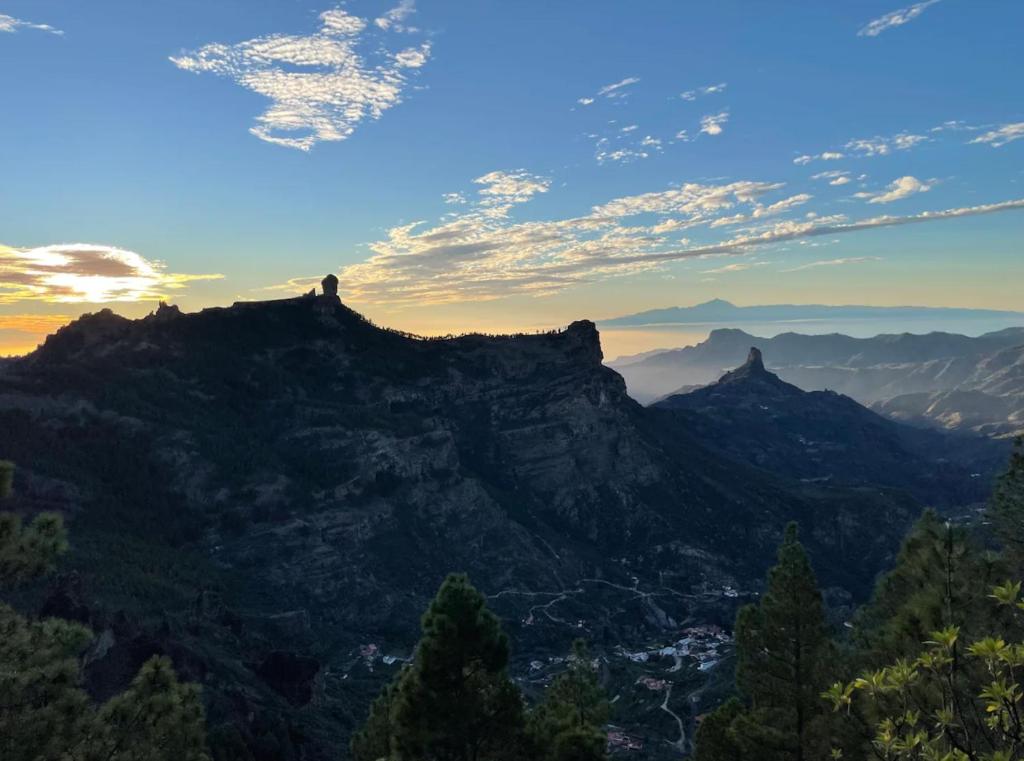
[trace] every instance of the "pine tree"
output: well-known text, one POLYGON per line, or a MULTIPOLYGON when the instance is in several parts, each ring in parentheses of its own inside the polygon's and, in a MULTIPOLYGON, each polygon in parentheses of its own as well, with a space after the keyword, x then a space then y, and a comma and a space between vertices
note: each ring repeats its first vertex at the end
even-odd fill
POLYGON ((915 656, 934 631, 955 625, 980 634, 991 617, 990 596, 991 588, 1005 577, 1005 570, 999 559, 986 551, 974 540, 966 529, 951 525, 931 511, 926 511, 907 535, 893 568, 879 580, 870 602, 861 609, 856 616, 853 640, 856 648, 855 658, 860 667, 873 667, 892 662, 895 658, 915 656))
POLYGON ((401 674, 394 683, 386 685, 371 705, 368 717, 364 725, 354 734, 350 743, 350 754, 353 761, 376 761, 387 758, 391 752, 391 740, 393 732, 393 721, 395 698, 397 691, 397 684, 402 678, 401 674))
MULTIPOLYGON (((6 512, 0 512, 0 586, 10 586, 51 571, 57 559, 67 548, 66 536, 61 516, 51 513, 39 514, 28 527, 23 527, 19 516, 6 512)), ((14 470, 13 464, 7 461, 0 461, 0 500, 8 498, 12 490, 14 470)))
POLYGON ((778 552, 778 563, 769 573, 765 592, 759 604, 746 606, 739 612, 736 625, 737 665, 737 687, 749 702, 749 710, 737 716, 731 727, 740 747, 754 758, 793 761, 815 761, 827 755, 828 739, 823 727, 827 717, 820 696, 828 681, 827 669, 831 647, 820 594, 812 568, 798 537, 797 524, 789 524, 778 552))
POLYGON ((517 689, 507 676, 508 642, 496 617, 486 608, 484 598, 469 582, 465 575, 450 575, 443 583, 422 619, 422 635, 412 664, 399 681, 395 702, 392 751, 399 761, 479 761, 512 757, 520 744, 523 727, 522 700, 517 689))
POLYGON ((607 758, 604 727, 610 715, 610 704, 598 681, 586 644, 583 640, 575 640, 568 661, 568 669, 553 680, 546 690, 542 702, 531 711, 528 722, 528 733, 534 749, 533 756, 551 761, 600 761, 607 758))
POLYGON ((1008 560, 1015 572, 1019 575, 1024 574, 1024 437, 1020 437, 1016 440, 1008 469, 998 480, 988 508, 988 514, 995 527, 1008 560))
POLYGON ((732 697, 725 701, 703 719, 695 735, 695 746, 694 761, 743 761, 746 757, 734 737, 733 724, 744 712, 744 707, 738 698, 732 697))

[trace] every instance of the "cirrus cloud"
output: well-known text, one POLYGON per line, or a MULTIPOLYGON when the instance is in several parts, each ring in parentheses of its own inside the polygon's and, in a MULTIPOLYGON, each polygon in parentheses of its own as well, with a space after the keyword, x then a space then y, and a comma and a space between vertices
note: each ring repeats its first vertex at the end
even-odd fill
POLYGON ((0 33, 14 33, 23 29, 41 31, 47 32, 59 36, 64 34, 64 32, 47 24, 35 23, 15 18, 8 15, 0 14, 0 33))
POLYGON ((875 37, 885 31, 905 24, 920 16, 926 9, 940 1, 938 0, 923 0, 923 1, 891 12, 871 21, 858 31, 858 36, 875 37))
POLYGON ((995 148, 1001 147, 1016 140, 1024 138, 1024 122, 1017 122, 1015 123, 1008 123, 986 132, 971 140, 969 144, 988 144, 995 148))

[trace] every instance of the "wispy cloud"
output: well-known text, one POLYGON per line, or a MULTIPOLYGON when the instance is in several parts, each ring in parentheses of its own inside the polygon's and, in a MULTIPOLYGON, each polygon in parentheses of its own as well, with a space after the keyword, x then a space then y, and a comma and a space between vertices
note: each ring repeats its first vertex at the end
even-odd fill
MULTIPOLYGON (((277 34, 233 44, 214 43, 169 59, 182 70, 220 75, 249 90, 269 98, 272 104, 249 131, 264 141, 307 151, 319 142, 346 140, 365 119, 378 119, 387 110, 400 103, 411 73, 425 65, 430 55, 430 43, 395 51, 387 50, 377 41, 367 39, 367 21, 337 8, 320 14, 321 29, 307 36, 277 34), (365 56, 359 52, 362 45, 370 52, 365 56)), ((401 5, 376 21, 380 30, 396 29, 401 19, 411 13, 412 4, 401 5)))
POLYGON ((841 186, 851 182, 848 171, 838 170, 829 170, 812 175, 811 180, 829 180, 829 185, 836 186, 841 186))
POLYGON ((23 30, 31 30, 42 31, 57 35, 64 35, 63 31, 55 28, 47 24, 35 23, 15 18, 8 15, 0 14, 0 33, 14 33, 23 30))
POLYGON ((867 199, 869 203, 875 204, 888 203, 906 198, 912 195, 927 192, 932 189, 933 185, 925 183, 912 176, 903 176, 890 183, 884 191, 872 192, 859 192, 854 194, 855 198, 867 199))
POLYGON ((971 144, 987 144, 997 148, 1019 139, 1024 138, 1024 122, 1018 122, 1014 123, 1008 123, 986 132, 970 141, 971 144))
POLYGON ((925 0, 909 6, 895 10, 871 21, 858 31, 858 36, 874 37, 888 30, 905 24, 920 16, 926 9, 940 1, 938 0, 925 0))
POLYGON ((815 261, 791 268, 781 270, 781 272, 796 272, 823 267, 827 267, 842 266, 872 262, 883 261, 882 257, 870 256, 865 257, 849 257, 815 261))
POLYGON ((152 300, 164 297, 171 290, 179 289, 196 280, 220 279, 223 275, 215 274, 197 275, 169 273, 163 264, 146 259, 137 253, 109 246, 77 243, 30 248, 17 248, 0 245, 0 304, 34 301, 70 303, 92 303, 152 300))
POLYGON ((402 0, 399 4, 374 20, 374 24, 379 28, 386 31, 391 30, 404 33, 415 33, 419 31, 417 28, 406 25, 405 20, 415 12, 415 4, 414 0, 402 0))
POLYGON ((834 151, 827 151, 815 155, 807 154, 799 156, 793 159, 793 163, 799 165, 805 165, 818 160, 824 161, 839 160, 845 158, 845 154, 834 151))
POLYGON ((720 93, 725 91, 728 83, 722 82, 714 85, 709 85, 680 93, 680 98, 686 101, 695 101, 698 97, 720 93))
POLYGON ((887 137, 879 136, 850 140, 844 147, 863 156, 872 156, 887 155, 894 151, 901 151, 908 150, 919 144, 931 140, 927 136, 905 132, 887 137))
POLYGON ((622 98, 628 96, 628 88, 640 81, 639 77, 627 77, 617 82, 601 87, 598 91, 596 95, 612 99, 622 98))
POLYGON ((757 262, 741 262, 733 263, 712 269, 702 270, 702 274, 724 274, 745 271, 759 266, 763 266, 769 264, 766 262, 759 261, 757 262))
POLYGON ((724 131, 724 124, 728 121, 729 117, 728 111, 722 111, 717 114, 702 116, 700 132, 712 136, 716 136, 720 134, 724 131))

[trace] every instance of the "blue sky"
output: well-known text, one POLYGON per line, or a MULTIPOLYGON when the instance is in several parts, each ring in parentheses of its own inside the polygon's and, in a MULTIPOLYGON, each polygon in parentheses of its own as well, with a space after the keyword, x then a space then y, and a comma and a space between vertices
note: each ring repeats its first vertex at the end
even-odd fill
POLYGON ((32 345, 40 331, 102 302, 125 314, 146 313, 160 297, 191 307, 287 295, 332 270, 341 276, 343 298, 381 322, 420 332, 525 329, 721 297, 741 303, 802 302, 950 305, 1023 309, 1024 59, 1019 42, 1024 4, 1010 0, 808 2, 350 2, 343 5, 275 2, 0 1, 0 275, 0 348, 32 345))

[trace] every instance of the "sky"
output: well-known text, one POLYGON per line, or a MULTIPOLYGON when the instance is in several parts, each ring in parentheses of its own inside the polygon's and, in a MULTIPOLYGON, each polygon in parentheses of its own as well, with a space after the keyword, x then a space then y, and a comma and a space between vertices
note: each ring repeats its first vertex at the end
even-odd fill
MULTIPOLYGON (((0 0, 0 355, 29 351, 48 333, 79 314, 107 307, 127 316, 145 316, 163 299, 187 309, 300 294, 334 271, 344 301, 380 323, 421 334, 534 330, 722 297, 737 304, 808 303, 1024 308, 1024 18, 1019 0, 891 0, 754 2, 466 0, 364 0, 318 5, 292 0, 123 0, 0 0)), ((650 349, 665 336, 604 333, 606 355, 650 349)))

